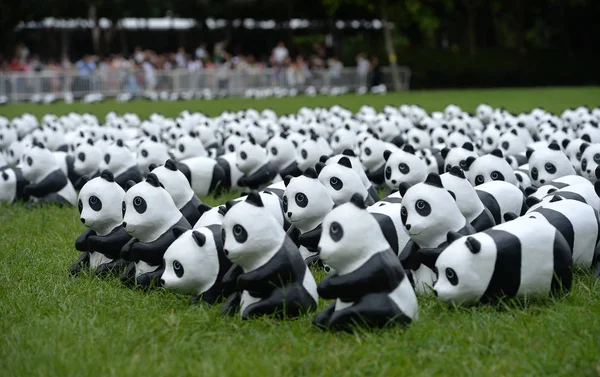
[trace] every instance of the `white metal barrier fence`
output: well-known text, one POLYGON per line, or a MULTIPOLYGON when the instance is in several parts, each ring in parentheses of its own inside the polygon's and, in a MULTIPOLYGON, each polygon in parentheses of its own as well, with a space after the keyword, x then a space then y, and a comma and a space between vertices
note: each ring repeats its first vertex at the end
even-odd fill
MULTIPOLYGON (((208 89, 214 92, 225 93, 230 96, 239 96, 248 95, 248 91, 273 88, 295 89, 303 91, 310 87, 319 92, 323 89, 336 87, 352 91, 371 86, 371 74, 362 75, 357 72, 356 68, 299 70, 274 68, 234 70, 219 68, 190 71, 186 69, 166 70, 118 69, 99 69, 91 74, 84 75, 74 71, 17 72, 0 73, 0 96, 4 96, 9 101, 27 101, 35 96, 39 97, 54 94, 59 99, 66 93, 71 93, 76 99, 90 93, 99 93, 106 97, 114 97, 126 92, 139 97, 147 92, 194 93, 208 89)), ((408 90, 411 72, 407 67, 399 67, 401 90, 408 90)), ((383 68, 380 82, 390 90, 393 86, 390 68, 383 68)))

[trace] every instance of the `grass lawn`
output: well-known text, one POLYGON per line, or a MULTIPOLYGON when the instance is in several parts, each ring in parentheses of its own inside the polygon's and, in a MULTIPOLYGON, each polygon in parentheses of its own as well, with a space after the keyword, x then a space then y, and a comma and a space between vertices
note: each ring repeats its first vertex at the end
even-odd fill
MULTIPOLYGON (((79 254, 74 248, 75 238, 84 230, 75 208, 65 209, 50 207, 29 210, 19 205, 0 207, 0 376, 177 376, 184 375, 207 376, 239 375, 266 376, 276 375, 373 376, 600 376, 600 283, 578 270, 572 292, 565 297, 550 302, 517 304, 512 301, 496 307, 453 308, 429 298, 420 298, 420 318, 406 330, 399 329, 351 334, 322 333, 309 326, 315 313, 296 320, 280 321, 267 318, 243 322, 237 317, 220 317, 218 309, 200 305, 190 306, 187 297, 159 290, 147 293, 125 288, 116 280, 102 280, 86 274, 74 280, 66 273, 79 254)), ((261 108, 269 107, 279 112, 292 112, 303 106, 327 106, 338 104, 355 109, 366 103, 381 108, 385 104, 417 103, 429 110, 441 109, 451 102, 470 110, 483 101, 517 112, 540 106, 557 113, 568 107, 584 104, 600 106, 600 88, 546 88, 529 89, 410 92, 383 96, 355 96, 257 100, 232 99, 168 103, 135 102, 128 104, 105 103, 94 105, 36 105, 18 104, 0 108, 0 115, 12 117, 27 111, 39 115, 49 112, 90 111, 102 116, 110 110, 136 112, 142 117, 156 111, 172 116, 184 109, 199 110, 214 115, 226 109, 261 108)), ((206 202, 214 206, 228 198, 205 198, 206 202)), ((321 300, 320 309, 328 304, 321 300)))

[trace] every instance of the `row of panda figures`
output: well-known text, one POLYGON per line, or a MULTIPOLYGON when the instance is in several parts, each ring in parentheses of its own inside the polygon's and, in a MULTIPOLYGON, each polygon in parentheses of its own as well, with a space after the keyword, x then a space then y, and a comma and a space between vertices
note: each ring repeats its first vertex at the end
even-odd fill
POLYGON ((221 312, 248 318, 272 314, 289 318, 316 309, 319 297, 334 301, 312 321, 322 329, 348 330, 358 325, 378 327, 409 323, 418 318, 417 296, 434 294, 441 301, 461 305, 496 302, 505 298, 560 296, 571 289, 574 266, 600 277, 600 180, 600 109, 579 108, 565 110, 560 117, 539 108, 517 115, 482 103, 471 116, 454 104, 432 114, 415 105, 386 106, 381 113, 365 105, 356 114, 341 107, 302 109, 296 114, 277 116, 272 110, 227 112, 215 117, 184 111, 175 120, 155 113, 142 122, 135 114, 108 114, 103 125, 91 114, 45 115, 40 123, 29 113, 10 120, 0 117, 0 201, 76 205, 86 229, 74 243, 81 256, 71 268, 73 276, 90 269, 101 276, 117 275, 125 285, 147 288, 159 287, 193 296, 192 302, 221 303, 221 312), (198 198, 232 189, 244 190, 243 196, 212 208, 198 198), (327 270, 327 276, 317 285, 309 267, 327 270), (377 192, 389 191, 382 200, 377 192))

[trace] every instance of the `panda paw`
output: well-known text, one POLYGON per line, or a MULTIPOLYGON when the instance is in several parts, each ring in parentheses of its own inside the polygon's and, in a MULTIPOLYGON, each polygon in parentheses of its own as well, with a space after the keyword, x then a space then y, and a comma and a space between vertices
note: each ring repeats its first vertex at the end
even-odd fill
POLYGON ((83 252, 80 256, 76 262, 71 266, 70 270, 70 274, 75 277, 78 276, 81 270, 86 267, 89 266, 89 253, 87 252, 83 252))
POLYGON ((233 315, 238 312, 239 309, 241 304, 241 294, 240 292, 236 292, 232 294, 231 294, 224 303, 220 306, 220 311, 222 315, 233 315))

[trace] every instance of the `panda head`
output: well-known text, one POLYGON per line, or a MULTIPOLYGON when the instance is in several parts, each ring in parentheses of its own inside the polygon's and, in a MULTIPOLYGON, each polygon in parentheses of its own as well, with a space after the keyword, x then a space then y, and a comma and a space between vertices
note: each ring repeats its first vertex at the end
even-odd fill
POLYGON ((567 142, 563 142, 563 146, 566 154, 575 170, 577 174, 581 174, 581 158, 582 154, 580 150, 581 145, 585 142, 581 139, 575 139, 567 142))
POLYGON ((526 152, 526 145, 519 135, 517 130, 518 129, 514 128, 509 131, 503 132, 498 140, 498 148, 502 151, 504 155, 514 155, 526 152))
POLYGON ((428 130, 424 127, 420 128, 416 126, 409 130, 406 134, 407 138, 406 142, 409 143, 416 149, 430 148, 432 145, 432 140, 428 130))
POLYGON ((178 168, 174 160, 168 159, 163 166, 158 166, 150 171, 155 174, 165 189, 172 198, 178 208, 180 209, 186 205, 192 198, 195 195, 186 177, 178 168))
POLYGON ((356 133, 352 131, 345 128, 339 128, 332 134, 330 146, 335 154, 341 153, 347 149, 354 150, 357 144, 357 138, 356 133))
POLYGON ((515 170, 514 172, 518 183, 519 189, 520 187, 523 191, 524 190, 528 187, 532 186, 532 183, 529 175, 529 171, 519 170, 515 170))
POLYGON ((485 233, 479 233, 472 236, 459 237, 448 235, 450 243, 438 257, 435 265, 437 274, 437 280, 433 287, 437 298, 444 302, 459 304, 473 304, 479 301, 485 292, 494 271, 497 251, 493 239, 485 233))
POLYGON ((341 275, 352 272, 364 264, 373 254, 390 249, 390 247, 375 217, 366 210, 361 194, 355 194, 349 202, 339 206, 324 217, 322 228, 322 234, 318 246, 320 251, 319 256, 321 260, 341 275), (363 237, 366 233, 370 237, 363 237))
POLYGON ((440 176, 444 188, 448 190, 455 199, 461 212, 468 221, 474 220, 483 210, 483 205, 479 198, 475 189, 466 178, 463 171, 457 166, 453 166, 449 172, 445 173, 440 176))
POLYGON ((318 179, 325 188, 327 192, 336 205, 339 205, 348 202, 352 196, 357 193, 361 194, 366 201, 368 194, 367 190, 364 186, 360 177, 353 169, 350 160, 346 157, 341 157, 337 163, 327 165, 317 164, 318 179))
POLYGON ((486 124, 490 122, 493 114, 493 109, 490 105, 486 104, 481 104, 477 106, 476 110, 476 114, 478 118, 482 123, 486 124))
POLYGON ((234 134, 232 134, 225 140, 224 145, 225 153, 236 153, 239 147, 243 141, 244 140, 241 136, 234 134))
POLYGON ((402 197, 401 219, 405 229, 413 241, 422 247, 437 247, 443 242, 448 231, 457 231, 466 225, 466 221, 452 195, 445 189, 439 176, 434 173, 430 173, 425 181, 409 188, 405 185, 401 185, 400 190, 402 197))
POLYGON ((384 152, 384 158, 386 159, 385 172, 385 180, 386 184, 390 189, 394 190, 399 188, 400 184, 405 183, 412 185, 416 184, 425 180, 427 173, 427 167, 424 161, 416 155, 414 149, 408 144, 401 149, 394 152, 384 152))
POLYGON ((267 154, 265 149, 255 143, 254 139, 251 139, 242 143, 237 151, 236 166, 237 164, 238 169, 246 174, 251 174, 267 163, 268 159, 267 154))
POLYGON ((504 158, 502 152, 498 149, 496 149, 489 154, 479 157, 473 161, 472 158, 467 159, 468 176, 470 183, 474 186, 480 185, 487 182, 494 181, 505 181, 515 185, 517 185, 516 178, 512 169, 508 163, 504 158))
POLYGON ((387 149, 386 143, 378 139, 370 137, 365 139, 360 146, 360 154, 359 158, 361 163, 365 169, 373 171, 385 164, 385 160, 384 153, 387 149))
POLYGON ((16 166, 19 162, 21 157, 24 150, 26 150, 25 143, 20 141, 16 141, 11 143, 7 150, 5 155, 6 157, 6 164, 9 166, 16 166))
POLYGON ((168 192, 162 186, 155 174, 150 173, 145 180, 131 187, 126 193, 122 206, 124 212, 123 225, 126 231, 133 237, 138 239, 143 242, 152 242, 165 233, 182 218, 182 216, 168 192))
POLYGON ((310 167, 314 167, 318 163, 320 158, 322 154, 321 149, 315 138, 307 138, 298 146, 297 151, 297 156, 298 166, 301 171, 304 171, 310 167))
POLYGON ((195 229, 212 225, 221 225, 226 209, 225 205, 211 208, 206 204, 204 203, 199 206, 198 210, 202 214, 194 226, 195 229))
POLYGON ((95 146, 92 140, 88 138, 88 140, 79 144, 75 149, 73 154, 74 158, 74 171, 79 175, 91 176, 95 174, 99 169, 102 158, 102 152, 99 148, 95 146))
POLYGON ((459 147, 465 144, 466 143, 471 142, 471 139, 467 136, 461 131, 453 131, 448 136, 446 145, 451 148, 454 148, 459 147))
POLYGON ((579 137, 583 140, 588 143, 600 143, 600 128, 598 122, 591 120, 592 121, 587 121, 581 124, 578 131, 579 137))
POLYGON ((203 145, 199 139, 192 135, 186 135, 178 139, 174 147, 171 152, 175 160, 179 161, 187 158, 196 157, 204 157, 208 155, 203 145))
POLYGON ((268 158, 271 163, 272 163, 280 170, 286 167, 295 162, 296 158, 296 152, 294 144, 289 140, 280 136, 277 136, 272 138, 267 142, 266 147, 268 158))
POLYGON ((437 148, 443 148, 447 145, 448 135, 448 131, 446 128, 442 127, 436 127, 436 128, 432 130, 431 135, 433 145, 437 148))
POLYGON ((580 145, 581 159, 581 174, 590 181, 595 182, 596 180, 595 171, 596 167, 600 164, 600 144, 592 144, 584 143, 580 145))
POLYGON ((334 206, 334 202, 323 184, 317 178, 317 174, 314 169, 310 168, 305 171, 304 175, 297 177, 285 177, 286 188, 283 197, 283 208, 284 214, 292 225, 298 227, 301 231, 306 232, 315 228, 321 223, 324 216, 331 211, 334 206))
POLYGON ((113 174, 106 170, 101 173, 101 176, 88 181, 82 188, 79 194, 78 201, 78 207, 80 214, 80 220, 86 227, 95 231, 100 235, 106 235, 122 223, 123 219, 122 203, 125 196, 125 192, 114 180, 113 174))
POLYGON ((166 251, 164 257, 165 269, 161 277, 162 284, 166 289, 183 294, 194 295, 199 295, 205 292, 213 286, 217 279, 219 268, 219 263, 217 247, 212 232, 207 228, 199 228, 191 230, 176 227, 171 230, 176 238, 166 251))
POLYGON ((254 191, 248 194, 244 200, 230 207, 223 218, 222 227, 222 234, 225 254, 231 262, 240 265, 246 272, 251 271, 265 264, 282 246, 286 236, 284 230, 263 203, 259 194, 254 191))
POLYGON ((460 147, 450 148, 444 148, 441 153, 444 159, 445 171, 449 172, 452 167, 457 166, 463 169, 468 169, 467 160, 470 156, 475 159, 479 156, 478 155, 472 143, 470 142, 466 142, 460 147))
POLYGON ((167 146, 156 141, 152 140, 145 140, 138 145, 137 153, 136 157, 138 167, 144 176, 149 173, 149 167, 152 163, 157 165, 162 164, 171 157, 168 152, 167 146))
POLYGON ((117 176, 136 165, 134 155, 129 148, 123 145, 122 141, 120 139, 115 143, 113 143, 108 146, 105 151, 99 166, 100 170, 110 170, 113 174, 117 176))
MULTIPOLYGON (((575 170, 567 156, 561 150, 558 144, 553 143, 547 148, 540 148, 528 154, 529 160, 529 173, 533 187, 539 187, 556 179, 566 175, 575 174, 575 170)), ((598 156, 598 161, 596 164, 600 163, 600 153, 598 156)))
POLYGON ((483 153, 489 153, 498 147, 501 134, 501 126, 494 124, 488 124, 488 125, 482 134, 481 139, 482 143, 480 147, 483 153))
POLYGON ((55 158, 51 151, 45 148, 43 145, 35 144, 23 153, 19 166, 25 179, 31 182, 36 183, 40 181, 52 172, 58 168, 55 158))
POLYGON ((19 169, 5 168, 0 168, 0 203, 13 203, 17 198, 19 193, 18 180, 20 173, 19 169))

